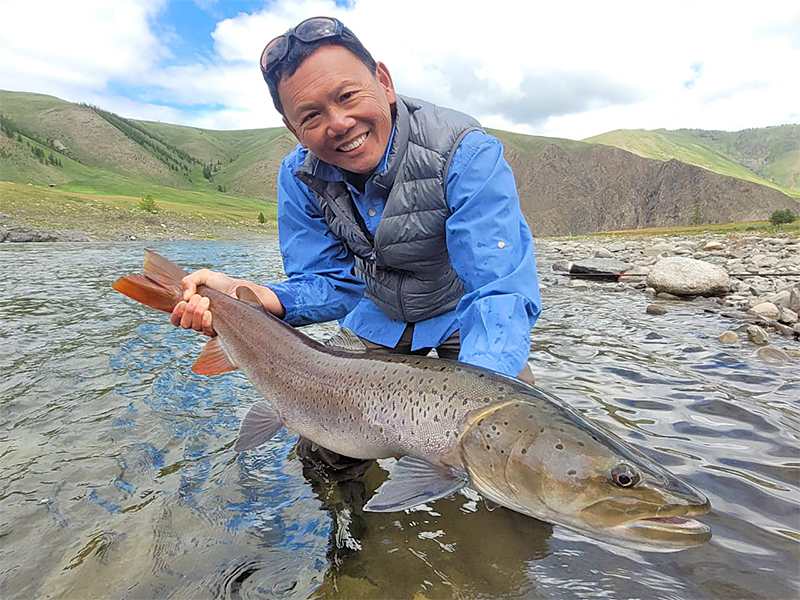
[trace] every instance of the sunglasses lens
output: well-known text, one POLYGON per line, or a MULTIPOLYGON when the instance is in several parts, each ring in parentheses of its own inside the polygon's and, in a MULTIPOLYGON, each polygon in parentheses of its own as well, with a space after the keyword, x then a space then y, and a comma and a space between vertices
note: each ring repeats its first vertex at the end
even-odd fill
POLYGON ((307 20, 299 24, 295 29, 295 35, 304 42, 309 42, 332 36, 338 34, 338 25, 337 21, 331 18, 323 17, 316 17, 307 20))
POLYGON ((270 42, 263 51, 261 59, 261 67, 263 71, 268 71, 276 62, 281 60, 287 51, 288 41, 287 37, 285 35, 281 35, 270 42))

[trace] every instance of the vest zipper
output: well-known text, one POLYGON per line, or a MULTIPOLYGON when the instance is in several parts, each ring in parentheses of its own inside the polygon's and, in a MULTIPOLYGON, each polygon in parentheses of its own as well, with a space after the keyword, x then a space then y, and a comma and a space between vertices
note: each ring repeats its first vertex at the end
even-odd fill
POLYGON ((401 277, 397 290, 398 305, 400 309, 403 319, 407 324, 408 318, 405 304, 403 298, 403 288, 408 276, 408 272, 404 272, 401 277))

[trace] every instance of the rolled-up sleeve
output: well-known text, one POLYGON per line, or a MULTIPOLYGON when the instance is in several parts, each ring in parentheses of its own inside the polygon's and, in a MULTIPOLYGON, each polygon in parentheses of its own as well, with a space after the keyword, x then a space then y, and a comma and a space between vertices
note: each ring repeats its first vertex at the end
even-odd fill
POLYGON ((288 163, 290 156, 281 165, 278 178, 278 221, 280 246, 285 271, 288 279, 282 282, 269 284, 286 310, 285 321, 295 326, 339 319, 353 309, 364 293, 364 283, 353 274, 354 258, 341 241, 331 233, 311 191, 294 176, 294 171, 288 163))
POLYGON ((520 209, 519 199, 512 171, 504 157, 502 144, 497 139, 482 132, 472 132, 465 137, 454 156, 447 182, 447 198, 452 213, 446 224, 447 246, 451 261, 466 290, 456 309, 461 339, 459 360, 514 376, 522 370, 530 353, 530 331, 538 317, 541 307, 532 236, 520 209))

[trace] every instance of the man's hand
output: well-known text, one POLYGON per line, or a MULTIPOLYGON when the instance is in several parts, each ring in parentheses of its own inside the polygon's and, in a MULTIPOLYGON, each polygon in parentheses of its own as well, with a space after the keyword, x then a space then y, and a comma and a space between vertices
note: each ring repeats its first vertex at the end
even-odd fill
POLYGON ((213 327, 213 314, 209 311, 210 303, 209 299, 198 294, 197 290, 198 286, 202 285, 234 297, 236 290, 239 286, 245 286, 255 292, 263 307, 280 318, 285 315, 285 310, 275 294, 270 289, 245 280, 235 279, 224 274, 206 269, 202 269, 191 274, 184 278, 181 283, 184 291, 184 300, 177 304, 172 313, 171 320, 173 325, 201 332, 210 337, 217 335, 213 327))

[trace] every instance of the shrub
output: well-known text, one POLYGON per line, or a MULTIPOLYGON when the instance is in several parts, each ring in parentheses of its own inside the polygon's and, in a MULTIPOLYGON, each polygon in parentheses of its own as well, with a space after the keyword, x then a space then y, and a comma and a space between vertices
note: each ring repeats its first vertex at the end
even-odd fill
POLYGON ((146 194, 141 200, 138 206, 141 209, 151 213, 158 212, 159 208, 153 198, 150 194, 146 194))
POLYGON ((264 212, 260 212, 258 216, 258 222, 262 224, 266 223, 266 219, 263 213, 264 212))
POLYGON ((797 215, 790 209, 786 208, 788 209, 783 209, 774 211, 771 216, 770 220, 773 225, 778 226, 782 224, 788 224, 793 222, 797 219, 797 215))

